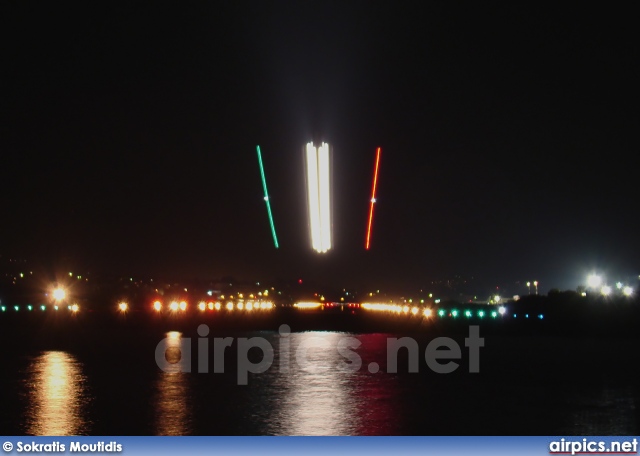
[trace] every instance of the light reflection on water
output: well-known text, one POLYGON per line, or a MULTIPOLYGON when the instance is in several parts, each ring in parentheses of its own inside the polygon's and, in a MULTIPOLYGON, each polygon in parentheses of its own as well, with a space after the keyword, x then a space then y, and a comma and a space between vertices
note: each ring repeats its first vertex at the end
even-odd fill
POLYGON ((357 374, 338 367, 346 361, 335 348, 343 334, 331 332, 310 332, 291 335, 292 340, 292 359, 290 373, 286 375, 278 374, 273 378, 273 388, 281 393, 275 402, 275 408, 272 412, 270 425, 272 433, 282 435, 354 435, 359 427, 359 417, 356 411, 355 378, 357 374), (302 368, 295 361, 295 354, 301 344, 310 344, 306 356, 308 364, 302 368), (324 344, 327 348, 320 348, 324 344))
POLYGON ((165 371, 160 371, 156 383, 155 414, 157 435, 184 435, 190 433, 190 407, 188 399, 189 391, 188 374, 180 371, 181 348, 184 343, 181 332, 173 331, 166 334, 167 345, 166 358, 169 364, 165 371))
POLYGON ((30 403, 26 413, 25 432, 31 435, 42 435, 57 436, 87 434, 84 408, 89 399, 85 391, 86 379, 82 372, 82 364, 70 354, 62 351, 51 351, 43 353, 32 360, 27 369, 26 388, 30 403))

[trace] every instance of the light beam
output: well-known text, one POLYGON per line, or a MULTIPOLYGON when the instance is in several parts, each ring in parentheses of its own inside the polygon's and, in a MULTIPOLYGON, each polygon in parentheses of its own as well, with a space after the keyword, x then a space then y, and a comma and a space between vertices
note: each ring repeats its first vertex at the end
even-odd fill
POLYGON ((365 248, 368 251, 370 247, 370 240, 371 236, 372 226, 374 207, 376 200, 375 196, 376 192, 377 181, 381 149, 380 147, 377 148, 376 157, 375 168, 372 187, 372 193, 370 203, 370 207, 366 239, 365 248))
POLYGON ((312 245, 313 249, 321 253, 325 252, 331 248, 331 206, 329 145, 326 142, 317 148, 311 143, 307 143, 306 148, 307 180, 309 217, 312 245))
POLYGON ((275 248, 279 248, 279 245, 276 233, 268 194, 265 175, 263 163, 261 154, 260 145, 256 146, 261 176, 264 193, 264 199, 266 203, 270 225, 275 247, 275 248))

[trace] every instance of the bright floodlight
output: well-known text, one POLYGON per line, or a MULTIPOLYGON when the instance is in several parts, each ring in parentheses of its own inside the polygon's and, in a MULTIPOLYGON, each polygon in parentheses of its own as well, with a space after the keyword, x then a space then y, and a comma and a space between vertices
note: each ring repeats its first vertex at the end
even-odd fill
POLYGON ((66 295, 66 291, 60 288, 56 288, 53 292, 53 296, 56 301, 60 301, 65 299, 66 295))
POLYGON ((610 286, 606 286, 606 285, 601 288, 601 293, 603 296, 607 296, 610 295, 612 290, 610 286))
POLYGON ((331 248, 331 219, 329 145, 326 142, 317 148, 311 143, 307 143, 306 148, 307 179, 309 218, 311 233, 312 245, 313 249, 321 253, 325 252, 331 248))
POLYGON ((128 304, 125 302, 120 302, 118 305, 118 309, 122 312, 126 312, 128 309, 128 304))
POLYGON ((73 304, 70 308, 70 310, 74 313, 78 312, 79 310, 79 308, 78 304, 73 304))
POLYGON ((506 308, 501 306, 499 309, 499 311, 500 315, 504 315, 506 311, 506 308))
POLYGON ((602 279, 599 275, 593 274, 592 274, 587 277, 587 285, 591 288, 597 288, 601 285, 602 281, 602 279))
POLYGON ((159 312, 160 311, 162 310, 162 303, 159 301, 155 301, 153 304, 154 309, 159 312))
POLYGON ((625 286, 623 289, 623 294, 626 296, 631 296, 633 293, 633 288, 629 286, 625 286))

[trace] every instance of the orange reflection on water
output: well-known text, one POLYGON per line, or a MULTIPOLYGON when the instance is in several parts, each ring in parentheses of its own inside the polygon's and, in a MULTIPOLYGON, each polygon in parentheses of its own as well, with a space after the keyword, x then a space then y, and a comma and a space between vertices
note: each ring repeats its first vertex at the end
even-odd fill
POLYGON ((82 364, 68 353, 57 351, 45 352, 33 359, 28 369, 28 377, 27 384, 30 400, 26 418, 26 434, 56 436, 87 434, 86 425, 82 411, 84 403, 87 399, 85 395, 85 387, 86 379, 82 373, 82 364))
POLYGON ((156 435, 184 435, 190 433, 190 412, 187 397, 189 390, 187 379, 187 374, 180 371, 181 347, 183 342, 181 332, 172 331, 166 334, 167 344, 167 349, 165 354, 166 360, 170 363, 166 372, 161 370, 157 384, 157 395, 155 403, 156 413, 156 435))

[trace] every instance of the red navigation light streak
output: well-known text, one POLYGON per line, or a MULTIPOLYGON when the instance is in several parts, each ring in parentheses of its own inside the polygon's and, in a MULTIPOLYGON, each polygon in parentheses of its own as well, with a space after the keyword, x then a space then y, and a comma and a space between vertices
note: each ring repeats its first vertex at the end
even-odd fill
POLYGON ((381 149, 379 146, 377 149, 374 175, 373 179, 372 192, 370 203, 370 207, 367 232, 365 248, 368 250, 370 246, 370 242, 372 226, 373 217, 374 205, 376 201, 375 197, 376 191, 378 173, 380 157, 381 153, 381 149))

